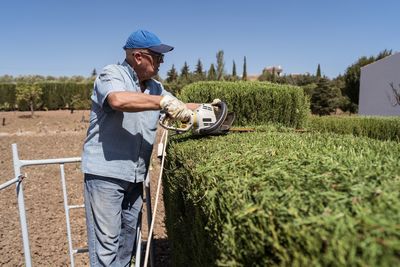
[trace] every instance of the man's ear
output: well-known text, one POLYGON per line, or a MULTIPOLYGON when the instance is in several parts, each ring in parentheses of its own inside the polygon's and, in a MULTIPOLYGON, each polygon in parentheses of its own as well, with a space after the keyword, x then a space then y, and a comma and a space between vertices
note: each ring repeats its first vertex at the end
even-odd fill
POLYGON ((132 57, 134 61, 138 64, 140 64, 142 60, 142 56, 141 53, 137 52, 132 52, 132 57))
POLYGON ((142 58, 142 55, 138 52, 132 52, 132 55, 133 59, 138 60, 140 60, 141 62, 142 58))

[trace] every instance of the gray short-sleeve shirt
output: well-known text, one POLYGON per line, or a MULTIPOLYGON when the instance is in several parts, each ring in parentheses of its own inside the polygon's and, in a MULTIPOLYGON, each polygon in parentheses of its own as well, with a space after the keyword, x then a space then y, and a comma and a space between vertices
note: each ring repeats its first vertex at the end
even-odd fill
MULTIPOLYGON (((145 180, 150 160, 160 112, 156 110, 137 112, 124 112, 113 110, 108 104, 107 97, 110 92, 119 91, 125 91, 141 93, 139 82, 136 74, 126 61, 119 65, 107 65, 95 80, 94 85, 93 93, 91 97, 92 105, 90 116, 90 122, 83 148, 82 161, 82 171, 86 173, 125 180, 131 182, 141 182, 145 180)), ((153 79, 146 82, 146 90, 142 93, 153 95, 171 95, 163 88, 162 84, 153 79)))

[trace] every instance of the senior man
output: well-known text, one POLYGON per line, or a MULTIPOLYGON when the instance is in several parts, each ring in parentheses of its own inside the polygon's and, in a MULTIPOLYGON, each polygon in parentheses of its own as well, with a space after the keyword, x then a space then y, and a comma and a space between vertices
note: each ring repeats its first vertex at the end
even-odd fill
POLYGON ((82 170, 84 174, 85 204, 89 252, 91 266, 129 266, 130 262, 135 250, 136 231, 141 213, 142 205, 143 185, 148 169, 158 122, 160 110, 164 110, 172 119, 183 121, 189 120, 192 112, 198 105, 194 103, 185 104, 173 96, 163 88, 162 84, 152 78, 158 73, 160 64, 163 63, 164 53, 171 51, 173 47, 162 43, 155 34, 145 30, 139 30, 132 33, 127 40, 124 48, 126 57, 124 63, 106 66, 97 77, 94 83, 93 93, 91 97, 92 103, 89 126, 83 148, 82 163, 82 170))

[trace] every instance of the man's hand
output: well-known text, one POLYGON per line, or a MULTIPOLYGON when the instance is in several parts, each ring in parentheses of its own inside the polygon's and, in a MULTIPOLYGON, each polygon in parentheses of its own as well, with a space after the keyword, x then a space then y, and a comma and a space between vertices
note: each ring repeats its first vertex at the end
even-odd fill
POLYGON ((160 104, 161 109, 162 109, 167 112, 167 113, 172 119, 177 120, 184 122, 185 122, 189 121, 193 113, 190 109, 188 109, 184 103, 176 98, 169 95, 166 95, 161 99, 160 104))

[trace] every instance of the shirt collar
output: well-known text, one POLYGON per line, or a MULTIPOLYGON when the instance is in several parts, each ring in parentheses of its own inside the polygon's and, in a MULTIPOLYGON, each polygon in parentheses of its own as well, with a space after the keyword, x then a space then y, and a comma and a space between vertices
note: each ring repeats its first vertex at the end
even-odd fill
POLYGON ((139 81, 136 73, 134 70, 125 59, 124 61, 121 65, 126 68, 126 69, 129 74, 133 79, 133 80, 138 82, 139 81))

